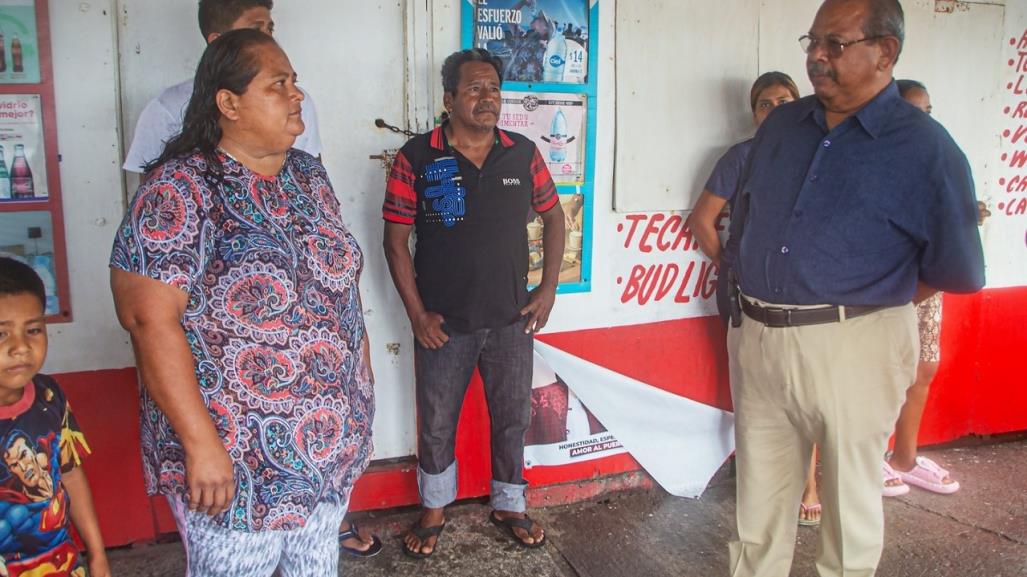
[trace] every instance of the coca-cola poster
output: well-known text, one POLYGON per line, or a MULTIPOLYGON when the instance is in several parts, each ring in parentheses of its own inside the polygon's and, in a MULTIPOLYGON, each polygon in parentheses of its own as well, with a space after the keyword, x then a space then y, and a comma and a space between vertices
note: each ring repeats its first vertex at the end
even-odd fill
POLYGON ((0 83, 13 84, 36 84, 41 82, 38 36, 37 32, 35 0, 0 0, 0 83))
POLYGON ((0 202, 13 202, 46 199, 49 195, 47 184, 46 165, 40 96, 33 94, 0 94, 0 202))
POLYGON ((589 21, 589 0, 475 0, 474 5, 474 46, 487 49, 500 57, 504 65, 504 81, 582 84, 587 84, 589 21))

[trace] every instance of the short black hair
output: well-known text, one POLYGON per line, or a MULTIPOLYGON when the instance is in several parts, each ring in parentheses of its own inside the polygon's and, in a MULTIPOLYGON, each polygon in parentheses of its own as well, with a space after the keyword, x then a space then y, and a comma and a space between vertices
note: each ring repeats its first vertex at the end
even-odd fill
POLYGON ((232 24, 247 10, 257 7, 262 7, 271 11, 273 7, 273 0, 199 0, 198 13, 198 20, 201 33, 205 39, 212 33, 222 34, 230 30, 232 24))
POLYGON ((915 89, 919 89, 927 92, 926 86, 922 83, 918 81, 909 79, 900 79, 895 81, 901 97, 905 98, 908 92, 915 89))
POLYGON ((503 64, 499 57, 484 49, 478 48, 473 48, 456 52, 447 57, 443 64, 441 72, 444 91, 452 95, 456 95, 460 79, 460 70, 463 64, 470 62, 484 62, 489 64, 495 69, 501 84, 503 80, 503 64))
POLYGON ((904 13, 899 0, 867 0, 867 5, 869 9, 869 13, 864 24, 862 32, 866 38, 873 37, 893 36, 898 39, 899 46, 896 55, 896 63, 904 43, 904 13))
POLYGON ((19 260, 9 257, 0 256, 0 296, 8 296, 28 293, 36 297, 44 309, 46 305, 46 295, 44 283, 32 267, 19 260))

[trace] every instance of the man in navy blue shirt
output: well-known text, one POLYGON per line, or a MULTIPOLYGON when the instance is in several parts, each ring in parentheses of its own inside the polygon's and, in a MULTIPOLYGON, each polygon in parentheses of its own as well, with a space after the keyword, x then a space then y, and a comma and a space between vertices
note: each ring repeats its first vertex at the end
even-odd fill
POLYGON ((742 297, 741 326, 732 328, 729 335, 738 463, 737 539, 730 543, 731 576, 788 576, 796 533, 795 512, 801 497, 812 443, 822 446, 823 510, 817 566, 820 576, 873 576, 883 546, 882 455, 907 389, 913 381, 918 354, 917 323, 912 303, 938 291, 973 293, 984 285, 982 250, 977 230, 973 182, 966 158, 943 127, 900 97, 891 76, 904 38, 903 12, 897 0, 826 0, 819 9, 809 33, 800 39, 815 95, 777 108, 758 131, 740 192, 741 204, 731 233, 740 243, 736 266, 742 297))

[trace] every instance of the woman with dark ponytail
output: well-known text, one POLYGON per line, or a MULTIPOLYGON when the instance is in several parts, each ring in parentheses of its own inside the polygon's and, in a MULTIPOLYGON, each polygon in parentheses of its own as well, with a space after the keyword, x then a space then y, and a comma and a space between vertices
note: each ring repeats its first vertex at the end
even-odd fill
POLYGON ((217 151, 222 136, 222 132, 219 122, 221 116, 216 99, 217 92, 225 90, 242 95, 259 71, 259 63, 255 61, 253 51, 248 49, 261 44, 276 44, 272 37, 263 33, 255 34, 256 30, 245 29, 239 34, 225 34, 217 39, 219 45, 205 51, 198 66, 192 95, 183 118, 182 131, 166 143, 162 154, 144 167, 147 173, 171 160, 184 158, 199 152, 208 163, 208 169, 220 175, 221 169, 217 151))
POLYGON ((181 133, 169 141, 138 189, 114 241, 111 280, 119 320, 131 335, 142 384, 142 445, 148 491, 167 496, 185 546, 190 576, 270 576, 277 568, 282 576, 337 576, 338 552, 337 530, 347 508, 350 490, 370 459, 373 382, 358 287, 363 261, 357 242, 342 223, 340 207, 321 161, 291 146, 304 129, 301 92, 289 59, 270 36, 246 28, 223 34, 209 45, 199 64, 181 133))

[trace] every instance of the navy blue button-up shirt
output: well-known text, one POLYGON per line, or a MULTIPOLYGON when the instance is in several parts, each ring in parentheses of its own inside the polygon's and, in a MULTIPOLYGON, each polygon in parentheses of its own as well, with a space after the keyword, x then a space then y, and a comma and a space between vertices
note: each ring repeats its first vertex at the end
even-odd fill
POLYGON ((939 290, 951 292, 974 292, 984 285, 983 255, 977 225, 973 183, 967 159, 944 128, 930 117, 901 98, 894 81, 860 111, 828 131, 823 105, 813 95, 776 108, 757 133, 741 189, 749 206, 732 226, 732 235, 737 237, 739 223, 744 223, 736 265, 743 294, 778 304, 899 305, 911 302, 918 280, 939 290))

